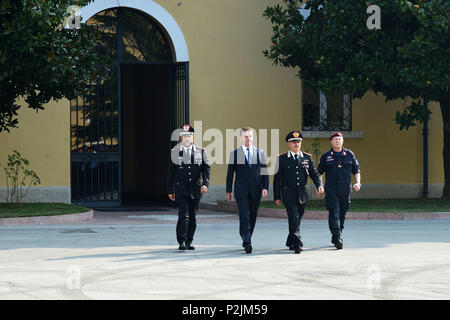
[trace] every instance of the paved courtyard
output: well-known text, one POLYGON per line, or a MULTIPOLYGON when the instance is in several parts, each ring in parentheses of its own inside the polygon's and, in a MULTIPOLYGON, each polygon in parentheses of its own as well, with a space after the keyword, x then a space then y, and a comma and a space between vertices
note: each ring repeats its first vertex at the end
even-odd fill
POLYGON ((238 232, 238 219, 236 215, 200 210, 195 241, 196 251, 178 252, 175 237, 176 215, 174 209, 160 212, 95 212, 94 220, 76 225, 0 227, 0 299, 288 299, 450 299, 450 220, 418 220, 400 221, 348 220, 344 232, 344 250, 336 250, 330 241, 327 221, 311 220, 302 221, 301 231, 304 244, 304 253, 295 254, 284 246, 287 234, 287 219, 258 218, 253 239, 253 254, 244 254, 238 232))

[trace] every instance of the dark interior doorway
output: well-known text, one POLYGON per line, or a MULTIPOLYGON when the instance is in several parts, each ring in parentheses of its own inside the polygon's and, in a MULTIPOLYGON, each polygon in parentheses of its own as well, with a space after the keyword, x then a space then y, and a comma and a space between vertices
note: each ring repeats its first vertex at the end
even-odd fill
POLYGON ((165 181, 171 144, 170 135, 171 131, 189 122, 189 61, 176 61, 170 37, 158 21, 142 11, 124 7, 115 7, 99 12, 85 22, 85 27, 94 31, 100 36, 96 48, 99 54, 110 57, 113 63, 108 66, 99 66, 99 77, 88 82, 89 93, 71 100, 71 202, 91 208, 140 208, 173 204, 167 197, 165 181))
POLYGON ((123 149, 122 158, 122 193, 123 205, 143 206, 148 205, 168 205, 170 201, 167 196, 166 185, 166 177, 168 162, 170 119, 170 75, 171 69, 169 64, 121 64, 122 80, 122 145, 123 149))

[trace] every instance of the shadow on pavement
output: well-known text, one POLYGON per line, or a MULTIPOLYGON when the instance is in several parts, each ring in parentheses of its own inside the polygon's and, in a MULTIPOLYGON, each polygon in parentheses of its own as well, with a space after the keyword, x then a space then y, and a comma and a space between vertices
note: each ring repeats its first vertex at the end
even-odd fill
POLYGON ((255 247, 252 254, 247 254, 243 249, 239 248, 227 250, 227 248, 216 246, 213 247, 197 246, 197 249, 192 251, 187 250, 183 251, 177 250, 176 248, 170 247, 166 249, 162 249, 130 253, 115 253, 99 254, 72 256, 54 259, 46 259, 46 261, 72 260, 79 259, 118 258, 116 259, 125 258, 120 260, 116 260, 116 262, 163 260, 169 261, 186 260, 211 259, 220 259, 250 257, 266 256, 273 255, 285 255, 302 256, 305 252, 316 251, 337 251, 333 246, 326 246, 309 248, 305 248, 302 254, 296 254, 287 248, 271 250, 267 250, 255 247))

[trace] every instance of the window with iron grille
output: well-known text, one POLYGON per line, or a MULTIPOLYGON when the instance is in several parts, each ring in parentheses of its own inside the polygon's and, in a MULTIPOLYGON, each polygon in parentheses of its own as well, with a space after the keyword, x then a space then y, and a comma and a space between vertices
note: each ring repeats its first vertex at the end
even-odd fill
POLYGON ((326 95, 321 92, 317 92, 310 86, 304 82, 302 82, 302 129, 306 131, 333 131, 337 130, 348 131, 352 131, 351 114, 351 97, 347 94, 338 94, 326 95))

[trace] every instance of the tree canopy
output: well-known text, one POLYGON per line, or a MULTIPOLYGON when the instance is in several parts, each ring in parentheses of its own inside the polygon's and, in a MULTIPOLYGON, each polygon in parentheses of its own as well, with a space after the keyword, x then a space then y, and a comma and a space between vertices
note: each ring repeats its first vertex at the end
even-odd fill
POLYGON ((427 101, 439 101, 444 123, 444 163, 445 179, 444 196, 450 199, 450 96, 449 92, 450 76, 450 35, 449 31, 450 11, 450 2, 446 0, 395 0, 385 1, 341 0, 337 1, 317 0, 300 1, 296 0, 280 0, 280 3, 266 8, 263 14, 272 24, 273 32, 270 48, 264 51, 264 55, 274 63, 287 67, 298 68, 298 76, 305 81, 318 92, 350 94, 353 98, 362 98, 367 91, 383 94, 389 100, 412 98, 409 105, 397 112, 395 120, 403 130, 430 118, 430 113, 427 107, 427 101), (376 14, 367 9, 374 4, 379 10, 380 28, 370 28, 368 21, 376 14))
POLYGON ((275 63, 287 67, 299 67, 298 75, 316 89, 327 93, 338 92, 351 94, 354 98, 360 98, 368 91, 381 92, 389 100, 409 97, 438 101, 449 89, 450 53, 450 38, 449 33, 450 3, 444 0, 418 1, 395 0, 372 3, 360 0, 342 0, 338 1, 312 0, 304 2, 293 0, 285 0, 278 4, 267 8, 263 14, 273 24, 272 46, 263 53, 275 63), (376 4, 380 7, 381 29, 368 29, 367 22, 371 15, 366 11, 370 4, 376 4), (306 19, 300 8, 311 11, 306 19))
POLYGON ((91 79, 98 76, 98 71, 101 65, 107 66, 108 59, 96 54, 96 33, 91 29, 85 28, 83 23, 79 28, 65 28, 64 25, 71 14, 68 10, 69 6, 85 6, 92 0, 59 0, 55 1, 41 0, 0 0, 0 132, 7 131, 18 126, 18 112, 20 108, 19 99, 23 99, 28 107, 37 111, 44 109, 44 105, 52 99, 56 101, 63 98, 71 99, 86 92, 87 88, 86 84, 91 79))

